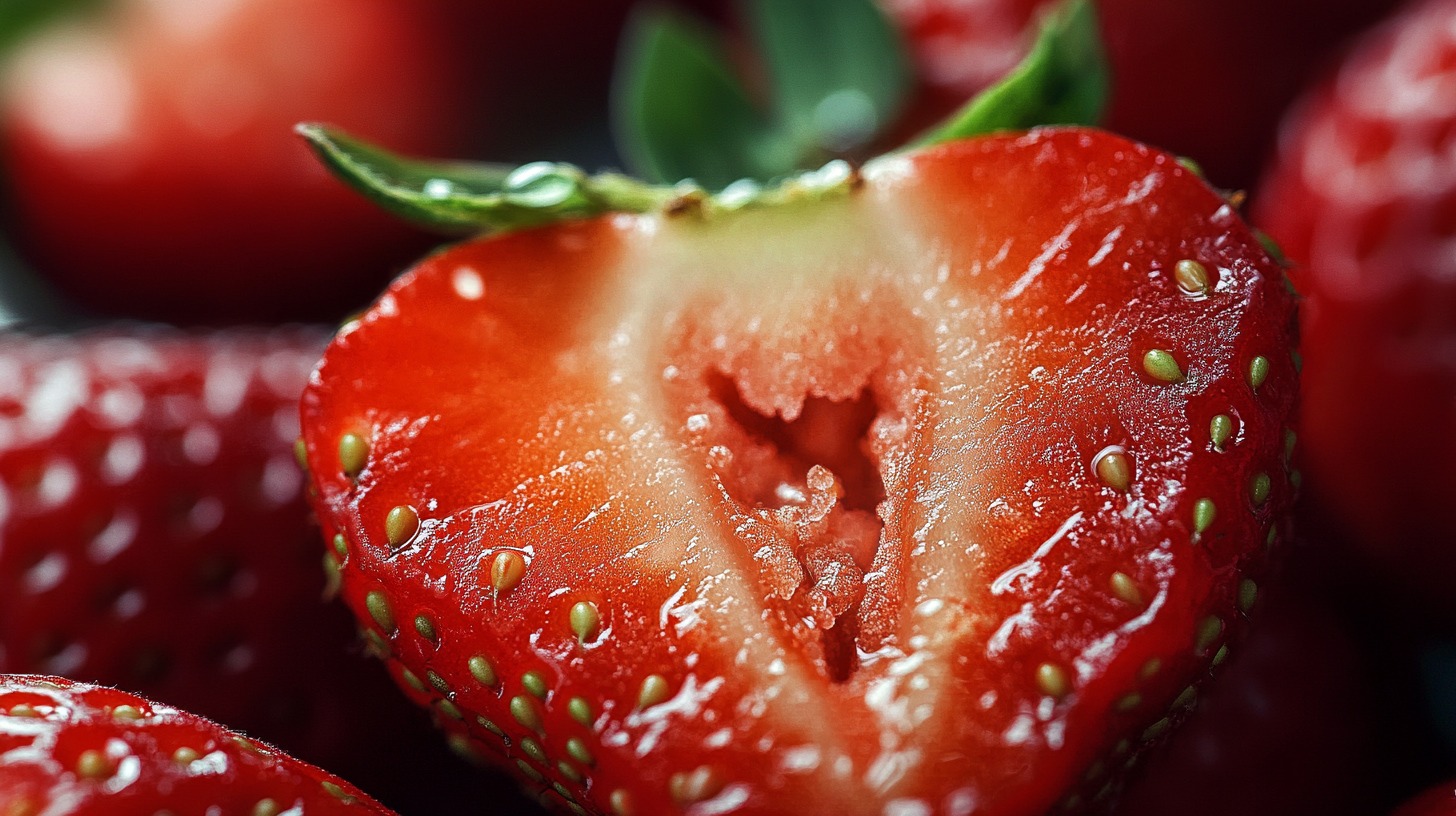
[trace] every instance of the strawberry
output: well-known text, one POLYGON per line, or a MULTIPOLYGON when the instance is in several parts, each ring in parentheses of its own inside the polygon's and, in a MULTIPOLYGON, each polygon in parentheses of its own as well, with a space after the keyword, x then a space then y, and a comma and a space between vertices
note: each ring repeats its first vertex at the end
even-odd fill
POLYGON ((510 175, 499 193, 468 190, 490 176, 391 166, 380 154, 306 129, 332 163, 361 182, 422 180, 422 189, 374 190, 395 208, 462 220, 488 212, 520 228, 546 207, 577 219, 478 239, 427 258, 334 340, 303 398, 304 442, 325 537, 342 543, 342 593, 410 696, 438 712, 446 726, 564 810, 603 814, 744 813, 1034 814, 1112 794, 1120 767, 1179 718, 1195 684, 1236 639, 1293 492, 1284 459, 1294 401, 1293 304, 1281 272, 1227 202, 1171 156, 1102 132, 1067 128, 949 141, 871 162, 859 173, 839 164, 772 188, 737 187, 719 196, 535 164, 510 175))
POLYGON ((1456 782, 1448 782, 1430 789, 1406 803, 1393 812, 1392 816, 1453 816, 1456 812, 1456 782))
POLYGON ((1294 590, 1280 583, 1262 594, 1253 613, 1257 617, 1246 642, 1199 700, 1186 723, 1136 774, 1114 810, 1116 816, 1161 816, 1172 812, 1187 816, 1285 816, 1296 813, 1344 814, 1375 813, 1384 777, 1381 766, 1392 750, 1381 743, 1375 724, 1377 716, 1389 720, 1388 706, 1369 681, 1368 661, 1330 605, 1304 586, 1294 590))
POLYGON ((1450 588, 1456 577, 1456 527, 1440 508, 1456 490, 1456 294, 1456 255, 1451 250, 1456 232, 1456 173, 1449 161, 1449 140, 1456 118, 1456 2, 1445 0, 1418 5, 1371 34, 1329 80, 1310 94, 1287 124, 1277 161, 1264 184, 1256 215, 1302 269, 1296 275, 1307 300, 1304 322, 1307 398, 1302 423, 1314 521, 1352 538, 1370 562, 1397 578, 1402 591, 1456 612, 1450 588))
POLYGON ((99 313, 191 323, 272 319, 334 319, 364 303, 404 262, 429 244, 429 238, 385 218, 312 164, 289 130, 302 117, 320 118, 356 128, 400 149, 434 154, 462 148, 467 112, 454 101, 463 71, 446 17, 428 0, 247 0, 202 4, 181 0, 112 0, 90 16, 62 23, 24 40, 0 72, 0 163, 14 216, 13 235, 32 264, 80 304, 99 313), (76 239, 77 224, 85 224, 85 240, 76 239))
MULTIPOLYGON (((1252 184, 1273 141, 1278 119, 1300 90, 1347 39, 1398 6, 1396 0, 1238 0, 1169 3, 1164 0, 1103 0, 1099 5, 1115 81, 1106 125, 1111 129, 1196 159, 1217 183, 1232 187, 1252 184)), ((1009 69, 1026 47, 1022 29, 1053 4, 1045 0, 881 0, 881 4, 904 28, 921 71, 921 111, 941 116, 1009 69)))
POLYGON ((326 587, 292 446, 298 434, 297 400, 327 334, 310 328, 192 334, 132 328, 74 337, 0 336, 0 497, 0 672, 59 674, 141 690, 283 746, 304 758, 369 780, 370 790, 402 807, 419 799, 411 789, 423 780, 435 785, 461 769, 412 708, 401 703, 384 673, 359 653, 354 625, 345 609, 321 602, 326 587), (383 733, 393 734, 389 744, 363 748, 383 733))
POLYGON ((0 811, 9 814, 86 814, 231 813, 389 814, 388 810, 342 780, 201 718, 126 692, 44 676, 0 675, 0 811))

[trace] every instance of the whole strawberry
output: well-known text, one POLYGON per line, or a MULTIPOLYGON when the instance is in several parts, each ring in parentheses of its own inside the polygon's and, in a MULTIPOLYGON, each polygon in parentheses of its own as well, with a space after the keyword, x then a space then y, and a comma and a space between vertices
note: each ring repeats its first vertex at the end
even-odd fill
POLYGON ((1278 159, 1266 181, 1255 214, 1299 265, 1298 284, 1307 301, 1304 309, 1305 401, 1302 429, 1313 521, 1349 537, 1404 588, 1450 612, 1456 575, 1456 527, 1443 509, 1456 490, 1456 246, 1456 165, 1452 165, 1449 138, 1456 125, 1456 68, 1448 57, 1456 48, 1456 2, 1440 0, 1417 5, 1366 38, 1330 80, 1306 99, 1287 124, 1278 159))
POLYGON ((386 814, 390 812, 344 781, 205 719, 121 691, 44 676, 0 675, 0 813, 75 816, 171 813, 245 813, 260 816, 288 813, 331 814, 386 814))
POLYGON ((298 398, 328 335, 315 328, 221 331, 191 334, 134 326, 77 336, 0 335, 0 497, 0 673, 47 673, 138 689, 285 747, 289 752, 364 780, 371 792, 401 807, 448 814, 449 793, 433 799, 429 788, 447 788, 453 777, 462 792, 481 786, 394 689, 376 664, 365 660, 348 611, 324 600, 326 581, 295 455, 298 398))
POLYGON ((363 200, 319 170, 291 136, 291 126, 301 118, 319 118, 357 129, 399 149, 433 154, 462 148, 470 108, 456 104, 466 74, 462 51, 437 0, 234 0, 205 3, 159 0, 109 0, 22 41, 0 61, 0 151, 12 237, 34 267, 79 304, 98 314, 189 323, 294 319, 333 320, 364 303, 403 263, 429 245, 429 237, 383 218, 363 200))

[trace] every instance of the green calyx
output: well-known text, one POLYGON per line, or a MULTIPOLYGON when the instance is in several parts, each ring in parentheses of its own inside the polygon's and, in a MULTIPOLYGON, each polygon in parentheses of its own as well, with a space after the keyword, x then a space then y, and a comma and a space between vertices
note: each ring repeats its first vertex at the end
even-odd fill
MULTIPOLYGON (((571 164, 540 162, 522 166, 409 160, 322 124, 302 124, 296 130, 333 173, 389 211, 434 230, 456 234, 524 228, 612 213, 714 214, 848 194, 858 185, 859 173, 843 158, 871 145, 894 123, 911 86, 909 64, 897 31, 872 0, 743 0, 747 19, 762 49, 772 92, 770 105, 757 106, 710 32, 686 19, 663 11, 640 16, 628 36, 628 57, 619 69, 617 120, 623 151, 642 179, 619 173, 590 174, 571 164)), ((1095 124, 1106 98, 1108 80, 1092 0, 1069 0, 1046 20, 1035 47, 1016 70, 911 146, 921 147, 998 131, 1046 124, 1095 124)))
POLYGON ((65 16, 88 11, 100 5, 100 0, 3 0, 0 4, 0 52, 3 52, 37 30, 65 16))
POLYGON ((449 233, 518 229, 612 213, 710 214, 828 197, 849 192, 858 182, 858 174, 845 162, 835 161, 814 172, 801 174, 772 186, 744 180, 713 195, 690 181, 671 186, 652 185, 616 172, 592 175, 570 164, 539 162, 516 167, 489 164, 435 163, 406 159, 322 125, 303 124, 296 130, 335 174, 387 210, 421 225, 449 233))

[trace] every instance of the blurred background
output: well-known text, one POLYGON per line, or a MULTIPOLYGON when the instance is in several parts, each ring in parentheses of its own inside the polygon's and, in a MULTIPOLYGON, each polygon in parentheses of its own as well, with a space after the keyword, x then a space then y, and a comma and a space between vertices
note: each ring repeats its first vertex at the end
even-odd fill
MULTIPOLYGON (((291 129, 299 121, 324 121, 406 154, 517 163, 542 159, 640 171, 641 147, 614 141, 634 90, 611 86, 624 28, 647 12, 614 0, 0 0, 0 321, 10 328, 0 338, 0 514, 0 671, 46 671, 124 685, 238 724, 356 780, 405 814, 462 812, 471 799, 523 814, 533 809, 490 774, 466 774, 358 645, 343 610, 324 604, 323 549, 296 490, 270 505, 269 542, 304 578, 270 581, 278 565, 257 559, 258 509, 207 481, 224 465, 258 470, 292 454, 288 412, 332 325, 367 304, 395 274, 443 240, 385 216, 323 172, 291 129), (279 600, 256 586, 285 586, 288 608, 320 625, 285 644, 250 631, 198 635, 198 650, 152 661, 160 617, 212 604, 214 630, 279 600), (216 518, 184 530, 158 521, 162 551, 187 563, 183 578, 161 573, 143 535, 126 540, 136 560, 122 583, 95 580, 94 542, 118 518, 176 517, 212 507, 216 518), (325 713, 296 688, 315 671, 369 677, 357 703, 387 721, 325 713), (145 465, 121 480, 96 471, 120 438, 134 439, 145 465), (63 370, 79 395, 48 420, 33 395, 63 370), (251 710, 236 698, 246 684, 298 699, 286 712, 251 710), (43 632, 32 623, 81 598, 102 600, 43 632), (356 755, 381 730, 405 736, 366 762, 356 755), (222 382, 247 396, 222 413, 207 401, 222 382), (121 388, 139 401, 123 422, 103 397, 121 388), (46 481, 60 450, 74 463, 69 482, 46 481), (165 580, 204 588, 163 601, 165 580), (310 743, 313 727, 354 736, 310 743), (263 416, 268 432, 236 432, 263 416), (101 638, 137 648, 87 648, 101 638), (280 373, 281 354, 303 361, 280 373)), ((1456 1, 1441 0, 1098 0, 1114 83, 1105 126, 1198 162, 1212 186, 1231 191, 1290 258, 1304 301, 1305 398, 1298 456, 1305 475, 1300 539, 1289 546, 1287 586, 1273 590, 1263 625, 1181 733, 1133 779, 1120 814, 1377 814, 1456 772, 1456 469, 1456 1)), ((821 151, 862 160, 937 121, 1017 64, 1051 3, 1040 0, 877 0, 899 33, 910 77, 865 137, 821 151)), ((728 0, 698 0, 655 7, 708 31, 754 100, 768 87, 741 11, 728 0)))

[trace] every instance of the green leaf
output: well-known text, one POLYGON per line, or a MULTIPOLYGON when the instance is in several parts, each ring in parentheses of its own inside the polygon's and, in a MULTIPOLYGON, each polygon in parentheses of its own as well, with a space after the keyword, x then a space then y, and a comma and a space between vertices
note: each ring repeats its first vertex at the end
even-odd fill
POLYGON ((1096 125, 1100 119, 1108 96, 1110 76, 1092 0, 1066 0, 1045 23, 1030 54, 1004 80, 982 93, 942 125, 915 141, 911 146, 924 146, 1004 130, 1018 130, 1044 125, 1096 125))
POLYGON ((745 0, 745 10, 772 82, 773 103, 781 125, 799 146, 798 167, 781 168, 785 172, 866 147, 897 118, 914 80, 905 47, 897 29, 873 0, 745 0))
POLYGON ((702 27, 669 11, 653 10, 635 16, 629 26, 617 74, 614 107, 618 139, 630 167, 647 180, 668 183, 690 178, 711 189, 719 189, 743 177, 765 178, 781 173, 786 158, 792 164, 792 148, 771 129, 768 119, 753 106, 741 82, 732 71, 720 43, 702 27))
POLYGON ((619 175, 590 176, 572 165, 540 162, 519 166, 454 162, 427 162, 405 159, 324 125, 302 124, 296 129, 322 161, 338 177, 392 213, 438 231, 458 234, 490 229, 514 229, 616 211, 643 212, 663 206, 683 191, 652 187, 619 175))
POLYGON ((34 30, 59 17, 99 5, 100 0, 0 0, 0 53, 8 49, 34 30))

